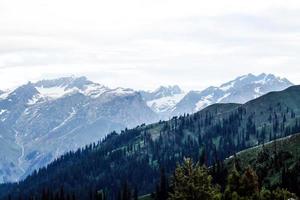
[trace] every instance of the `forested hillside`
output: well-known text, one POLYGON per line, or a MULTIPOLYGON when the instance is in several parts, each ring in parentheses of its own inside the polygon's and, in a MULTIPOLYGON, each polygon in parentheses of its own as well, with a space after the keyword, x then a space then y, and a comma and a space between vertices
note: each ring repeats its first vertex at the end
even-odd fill
POLYGON ((293 86, 282 92, 273 92, 242 105, 236 104, 215 104, 195 114, 176 117, 168 121, 163 121, 148 126, 142 125, 134 129, 121 131, 120 135, 114 132, 110 134, 102 141, 97 144, 92 144, 83 149, 68 153, 46 167, 34 173, 23 181, 17 184, 8 184, 0 186, 0 194, 2 199, 7 199, 10 193, 11 198, 41 196, 45 190, 56 194, 61 191, 77 199, 94 199, 98 190, 104 192, 109 199, 117 199, 124 184, 138 191, 139 195, 153 192, 158 181, 160 169, 163 168, 168 176, 173 172, 178 162, 182 162, 184 157, 189 157, 196 161, 200 160, 205 164, 210 166, 241 150, 279 138, 300 132, 300 86, 293 86))
POLYGON ((272 141, 237 153, 224 161, 218 161, 208 168, 203 164, 203 160, 196 162, 189 158, 185 158, 183 164, 177 166, 175 170, 170 177, 167 177, 163 170, 161 170, 160 179, 156 187, 155 191, 150 194, 140 197, 141 200, 158 200, 199 199, 230 200, 235 199, 250 200, 254 199, 267 200, 275 200, 296 199, 300 194, 300 133, 278 139, 272 141))
POLYGON ((241 152, 237 154, 231 158, 225 161, 228 169, 232 169, 234 165, 237 170, 241 170, 246 169, 249 165, 254 169, 258 177, 260 185, 269 188, 275 189, 278 187, 287 189, 292 192, 300 196, 300 133, 273 141, 269 143, 258 146, 241 152))
POLYGON ((238 153, 223 161, 218 161, 208 168, 200 162, 195 163, 190 158, 185 158, 182 165, 177 166, 172 176, 167 178, 163 170, 160 176, 160 180, 157 184, 156 190, 150 195, 145 195, 140 199, 147 200, 158 200, 199 199, 230 200, 235 199, 250 200, 254 199, 267 200, 276 200, 297 199, 300 195, 300 133, 275 140, 271 142, 247 149, 238 153))

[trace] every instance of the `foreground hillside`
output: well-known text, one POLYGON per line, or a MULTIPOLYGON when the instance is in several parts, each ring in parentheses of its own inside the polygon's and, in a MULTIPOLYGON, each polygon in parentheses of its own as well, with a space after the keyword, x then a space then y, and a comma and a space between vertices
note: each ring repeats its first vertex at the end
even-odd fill
POLYGON ((153 193, 139 197, 143 200, 153 200, 178 199, 182 198, 189 199, 195 199, 196 195, 200 199, 220 199, 224 200, 241 199, 279 200, 286 199, 294 199, 300 195, 300 133, 279 139, 268 143, 244 150, 237 153, 224 161, 218 161, 207 169, 201 162, 196 163, 187 158, 181 166, 177 166, 176 170, 172 173, 171 177, 166 177, 162 172, 158 185, 153 193), (203 177, 199 179, 196 177, 203 177))
POLYGON ((258 176, 261 185, 270 188, 275 188, 279 187, 288 189, 290 191, 295 193, 300 197, 300 133, 276 140, 275 140, 264 145, 260 145, 256 147, 249 149, 243 151, 236 154, 236 156, 232 157, 225 162, 229 169, 233 169, 234 164, 237 169, 245 169, 250 165, 256 172, 258 176))
POLYGON ((160 168, 163 167, 168 175, 174 170, 177 162, 181 162, 185 156, 198 160, 201 154, 208 166, 215 162, 247 148, 299 132, 300 128, 300 86, 293 86, 281 92, 273 92, 242 105, 238 104, 216 104, 192 115, 176 117, 169 121, 162 121, 156 124, 146 126, 142 125, 134 129, 121 131, 121 134, 111 133, 102 141, 97 144, 93 144, 75 152, 69 153, 25 179, 18 184, 8 184, 0 186, 0 196, 5 199, 10 193, 14 198, 20 195, 27 197, 41 194, 46 189, 57 193, 63 187, 65 192, 72 194, 78 199, 91 199, 95 191, 104 190, 111 199, 116 199, 122 186, 126 181, 132 188, 136 188, 140 195, 152 192, 158 180, 160 168))

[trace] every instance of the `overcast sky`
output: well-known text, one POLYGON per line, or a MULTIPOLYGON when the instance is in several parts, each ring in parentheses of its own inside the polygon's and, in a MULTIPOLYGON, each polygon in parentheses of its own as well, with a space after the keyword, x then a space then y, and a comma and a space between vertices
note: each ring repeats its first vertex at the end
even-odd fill
POLYGON ((300 1, 280 0, 253 0, 249 1, 239 0, 211 0, 207 1, 195 0, 94 0, 0 0, 0 90, 23 83, 40 79, 71 75, 85 75, 90 79, 111 87, 121 86, 137 89, 153 89, 160 85, 170 85, 177 84, 186 89, 201 89, 207 86, 216 85, 240 75, 251 73, 258 74, 264 72, 287 78, 296 84, 300 84, 300 1))

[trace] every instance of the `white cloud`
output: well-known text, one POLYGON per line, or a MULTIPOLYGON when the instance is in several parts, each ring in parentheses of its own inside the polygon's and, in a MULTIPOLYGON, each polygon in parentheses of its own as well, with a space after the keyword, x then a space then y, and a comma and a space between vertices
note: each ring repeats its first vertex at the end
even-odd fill
POLYGON ((298 56, 300 52, 300 5, 299 1, 256 0, 247 2, 238 0, 225 1, 221 0, 204 1, 194 0, 189 1, 169 0, 113 0, 109 1, 97 0, 78 1, 74 0, 54 0, 50 1, 30 0, 0 0, 0 88, 5 88, 31 80, 36 80, 41 78, 68 75, 85 75, 94 80, 113 87, 120 86, 142 89, 152 89, 162 84, 178 84, 187 89, 202 88, 209 85, 216 85, 241 74, 266 72, 287 77, 297 84, 300 76, 300 62, 298 56))

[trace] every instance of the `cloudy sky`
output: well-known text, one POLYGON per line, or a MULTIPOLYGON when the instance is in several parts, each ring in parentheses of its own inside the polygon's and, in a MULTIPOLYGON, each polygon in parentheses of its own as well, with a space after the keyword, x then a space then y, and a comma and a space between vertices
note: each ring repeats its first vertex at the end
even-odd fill
POLYGON ((178 84, 185 89, 201 89, 210 85, 216 85, 240 75, 251 73, 258 74, 264 72, 286 77, 293 82, 300 84, 300 4, 299 0, 292 1, 288 0, 254 0, 250 1, 236 0, 212 0, 208 1, 194 0, 98 0, 0 0, 0 89, 11 87, 19 84, 44 78, 49 78, 72 75, 85 75, 90 79, 112 87, 120 86, 138 89, 152 89, 160 85, 178 84))

